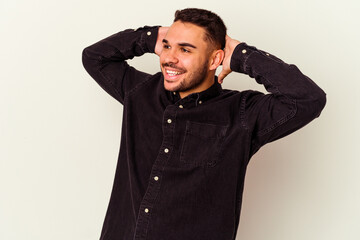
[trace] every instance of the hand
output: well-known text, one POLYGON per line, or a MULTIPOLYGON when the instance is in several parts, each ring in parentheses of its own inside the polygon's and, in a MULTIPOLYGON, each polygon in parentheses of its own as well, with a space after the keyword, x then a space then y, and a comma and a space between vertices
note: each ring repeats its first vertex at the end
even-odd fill
POLYGON ((230 38, 227 34, 226 36, 226 45, 224 51, 225 54, 224 59, 222 65, 222 70, 219 75, 218 77, 218 81, 221 85, 223 83, 223 79, 230 73, 232 72, 230 65, 231 57, 237 45, 241 43, 240 41, 230 38))
POLYGON ((161 53, 163 48, 163 44, 162 41, 165 37, 169 28, 170 27, 159 27, 158 32, 157 40, 155 48, 155 55, 156 53, 159 57, 161 53))

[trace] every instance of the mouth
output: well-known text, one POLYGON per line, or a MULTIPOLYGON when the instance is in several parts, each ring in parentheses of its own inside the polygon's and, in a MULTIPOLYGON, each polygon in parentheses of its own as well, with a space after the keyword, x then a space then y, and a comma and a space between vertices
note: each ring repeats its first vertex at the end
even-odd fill
POLYGON ((164 75, 165 79, 165 80, 170 81, 175 81, 179 79, 186 71, 181 70, 177 70, 176 68, 176 70, 165 68, 164 67, 164 72, 163 70, 165 77, 164 75))

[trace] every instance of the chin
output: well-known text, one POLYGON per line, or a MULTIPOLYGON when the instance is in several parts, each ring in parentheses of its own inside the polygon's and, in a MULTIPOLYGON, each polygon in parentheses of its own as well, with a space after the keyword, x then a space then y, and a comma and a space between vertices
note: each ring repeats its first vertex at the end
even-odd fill
POLYGON ((168 80, 164 78, 164 88, 169 91, 177 91, 179 87, 180 85, 181 87, 181 82, 183 81, 182 77, 181 79, 173 80, 168 80))
POLYGON ((177 91, 178 85, 176 84, 177 85, 173 84, 170 84, 164 80, 164 88, 168 91, 177 91))

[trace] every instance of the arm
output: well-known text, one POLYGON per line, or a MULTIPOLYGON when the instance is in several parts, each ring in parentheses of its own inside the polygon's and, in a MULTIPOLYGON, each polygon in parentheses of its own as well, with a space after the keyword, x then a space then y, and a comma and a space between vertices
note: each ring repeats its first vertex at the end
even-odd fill
POLYGON ((232 71, 246 74, 255 79, 259 84, 263 84, 269 94, 265 94, 255 91, 246 91, 243 97, 240 108, 240 112, 243 125, 247 127, 252 134, 252 149, 250 154, 252 155, 262 146, 267 143, 285 136, 304 126, 314 119, 319 116, 326 103, 326 95, 322 89, 317 86, 314 82, 300 71, 295 65, 285 63, 280 59, 270 54, 256 48, 227 37, 228 49, 225 49, 225 55, 223 71, 218 77, 223 76, 221 80, 232 71))
POLYGON ((82 59, 83 65, 86 70, 91 76, 104 90, 121 103, 123 103, 125 95, 130 91, 138 84, 148 78, 150 75, 135 69, 127 64, 126 60, 131 59, 136 56, 140 56, 146 53, 154 53, 158 32, 158 27, 150 27, 146 26, 137 30, 129 29, 125 30, 112 35, 84 49, 82 53, 82 59))

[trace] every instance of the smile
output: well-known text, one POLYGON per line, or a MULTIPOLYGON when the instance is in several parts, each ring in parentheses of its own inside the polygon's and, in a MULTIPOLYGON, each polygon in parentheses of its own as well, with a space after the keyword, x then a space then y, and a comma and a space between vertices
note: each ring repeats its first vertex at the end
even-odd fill
POLYGON ((174 71, 168 70, 166 70, 166 73, 170 76, 174 76, 182 74, 183 72, 174 71))

